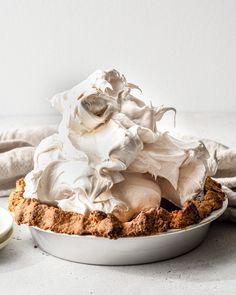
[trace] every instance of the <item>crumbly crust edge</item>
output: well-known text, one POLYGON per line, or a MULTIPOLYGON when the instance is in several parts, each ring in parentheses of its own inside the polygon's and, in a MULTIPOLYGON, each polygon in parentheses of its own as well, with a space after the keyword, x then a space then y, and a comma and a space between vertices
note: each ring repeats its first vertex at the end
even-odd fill
POLYGON ((170 212, 163 208, 152 208, 146 211, 142 211, 134 218, 127 222, 121 222, 112 214, 107 214, 100 211, 93 211, 86 215, 74 212, 65 211, 54 206, 40 203, 37 199, 23 197, 25 183, 23 177, 16 182, 16 190, 11 193, 8 202, 8 210, 13 213, 16 224, 26 224, 37 227, 44 230, 50 230, 57 233, 73 234, 78 235, 91 235, 116 239, 122 237, 128 237, 154 235, 172 229, 182 229, 188 226, 199 223, 203 219, 210 215, 212 211, 216 210, 222 207, 225 196, 221 188, 221 185, 207 176, 204 187, 204 196, 200 199, 190 201, 186 201, 182 209, 176 210, 170 212))

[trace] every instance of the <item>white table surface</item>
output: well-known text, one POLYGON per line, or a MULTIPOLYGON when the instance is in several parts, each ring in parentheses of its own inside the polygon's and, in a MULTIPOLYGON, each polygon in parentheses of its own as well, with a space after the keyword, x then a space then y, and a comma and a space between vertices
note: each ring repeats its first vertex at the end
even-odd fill
MULTIPOLYGON (((114 267, 96 266, 79 264, 61 260, 51 256, 34 247, 30 234, 25 226, 15 227, 14 237, 7 247, 0 251, 0 294, 7 295, 15 294, 19 295, 36 294, 142 294, 217 294, 236 294, 236 224, 216 222, 212 224, 208 237, 200 246, 191 252, 180 257, 166 261, 156 263, 137 266, 114 267)), ((236 122, 236 113, 224 114, 211 114, 207 113, 181 114, 177 118, 177 131, 198 136, 208 137, 222 142, 227 145, 236 147, 236 136, 235 132, 236 122)), ((57 123, 58 118, 27 117, 29 118, 0 118, 0 124, 1 128, 18 125, 38 124, 42 122, 47 123, 57 123)), ((172 122, 169 117, 161 128, 172 127, 172 122)), ((6 207, 7 198, 0 198, 0 206, 6 207)))

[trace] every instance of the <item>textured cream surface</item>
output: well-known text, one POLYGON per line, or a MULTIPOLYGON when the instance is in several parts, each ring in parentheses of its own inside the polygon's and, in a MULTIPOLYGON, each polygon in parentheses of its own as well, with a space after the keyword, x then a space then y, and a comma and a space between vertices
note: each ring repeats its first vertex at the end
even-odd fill
POLYGON ((208 153, 203 143, 197 141, 193 142, 186 142, 170 136, 167 132, 163 133, 159 131, 157 122, 161 120, 164 113, 172 108, 147 106, 139 97, 140 89, 135 85, 127 82, 126 78, 115 70, 99 71, 95 72, 84 81, 71 89, 54 96, 51 100, 52 105, 63 115, 57 133, 44 139, 37 148, 34 157, 34 169, 26 177, 26 186, 25 197, 35 197, 44 202, 57 205, 63 209, 75 211, 84 214, 92 210, 101 210, 107 213, 112 211, 121 221, 126 221, 141 210, 160 206, 161 197, 167 198, 178 206, 182 205, 185 200, 190 199, 202 189, 205 178, 209 172, 207 163, 208 153))

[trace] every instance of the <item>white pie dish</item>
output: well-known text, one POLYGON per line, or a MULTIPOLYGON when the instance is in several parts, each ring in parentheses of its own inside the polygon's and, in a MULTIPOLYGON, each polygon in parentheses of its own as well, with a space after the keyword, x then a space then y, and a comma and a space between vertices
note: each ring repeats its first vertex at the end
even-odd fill
POLYGON ((212 212, 207 218, 203 219, 200 223, 193 225, 181 230, 171 230, 157 235, 136 237, 120 238, 116 240, 101 237, 60 234, 50 231, 46 231, 36 227, 29 226, 34 241, 41 249, 50 254, 57 257, 68 260, 81 263, 101 265, 127 265, 148 263, 172 258, 185 253, 193 249, 201 243, 205 237, 208 231, 211 222, 219 217, 226 210, 229 201, 225 199, 222 208, 212 212))

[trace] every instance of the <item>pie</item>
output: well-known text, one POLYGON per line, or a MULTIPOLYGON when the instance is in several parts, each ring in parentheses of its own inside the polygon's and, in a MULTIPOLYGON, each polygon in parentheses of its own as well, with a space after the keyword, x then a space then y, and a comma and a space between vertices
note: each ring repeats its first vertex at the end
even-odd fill
POLYGON ((16 191, 11 194, 9 201, 9 210, 14 213, 17 224, 26 224, 59 233, 82 235, 92 235, 112 238, 153 235, 172 229, 181 229, 197 223, 222 206, 224 195, 220 185, 208 176, 214 175, 218 164, 215 157, 211 157, 204 143, 198 140, 184 141, 173 136, 168 132, 159 130, 159 122, 167 111, 175 111, 174 107, 155 106, 145 103, 139 93, 140 88, 134 84, 127 81, 124 75, 113 69, 105 71, 98 70, 73 88, 53 96, 50 103, 62 114, 62 119, 55 133, 43 139, 35 149, 33 169, 23 179, 17 180, 16 191))

